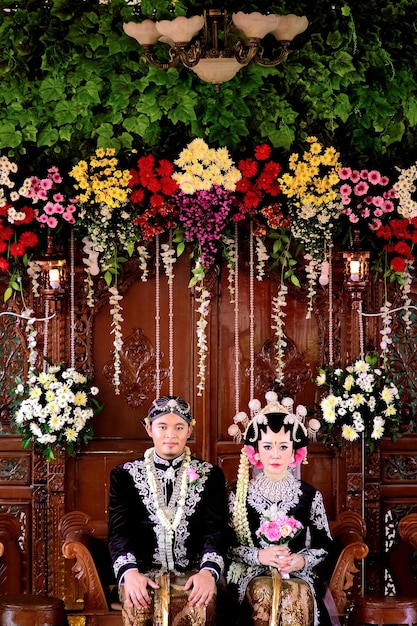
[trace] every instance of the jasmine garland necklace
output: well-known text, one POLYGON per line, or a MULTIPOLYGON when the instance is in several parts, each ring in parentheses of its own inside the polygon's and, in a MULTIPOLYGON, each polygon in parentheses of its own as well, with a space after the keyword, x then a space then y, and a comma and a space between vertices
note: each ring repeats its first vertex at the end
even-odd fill
POLYGON ((188 489, 188 470, 190 466, 191 456, 191 450, 186 446, 184 450, 184 459, 175 482, 174 489, 167 507, 163 501, 162 491, 157 476, 153 458, 154 448, 147 449, 144 456, 147 479, 151 492, 156 514, 163 527, 168 533, 169 542, 172 543, 175 530, 177 529, 181 520, 184 510, 185 501, 188 489))

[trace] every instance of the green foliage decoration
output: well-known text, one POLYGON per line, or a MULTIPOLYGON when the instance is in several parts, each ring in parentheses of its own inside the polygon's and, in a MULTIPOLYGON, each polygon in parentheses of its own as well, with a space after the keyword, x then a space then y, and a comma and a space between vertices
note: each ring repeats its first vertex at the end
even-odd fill
POLYGON ((124 0, 50 0, 46 2, 31 0, 0 0, 0 151, 16 161, 26 161, 31 167, 59 162, 72 163, 91 154, 97 147, 112 147, 119 151, 135 149, 171 156, 192 137, 201 136, 212 145, 225 145, 236 154, 243 153, 257 143, 268 141, 282 157, 299 148, 307 136, 312 134, 341 152, 342 161, 359 166, 385 167, 407 166, 417 158, 416 134, 417 120, 416 22, 409 18, 415 11, 415 0, 388 0, 383 8, 376 0, 371 0, 365 5, 343 0, 309 2, 300 0, 242 2, 227 0, 221 5, 232 10, 306 14, 309 20, 309 29, 294 40, 292 52, 285 63, 275 68, 263 68, 254 64, 242 69, 233 80, 220 86, 218 91, 181 66, 167 71, 151 68, 142 60, 139 44, 123 33, 123 22, 148 17, 164 18, 201 12, 202 4, 191 1, 143 0, 140 9, 124 0))

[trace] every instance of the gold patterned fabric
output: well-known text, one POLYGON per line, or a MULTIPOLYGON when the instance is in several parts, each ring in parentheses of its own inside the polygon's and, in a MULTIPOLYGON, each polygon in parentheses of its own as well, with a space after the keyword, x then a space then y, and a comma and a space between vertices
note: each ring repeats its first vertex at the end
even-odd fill
POLYGON ((215 596, 207 607, 191 607, 188 603, 188 598, 190 591, 184 591, 184 586, 188 579, 195 571, 183 575, 165 574, 155 579, 160 589, 150 590, 150 594, 153 600, 153 605, 148 609, 137 609, 125 603, 124 588, 122 584, 119 589, 120 600, 122 604, 123 626, 214 626, 216 605, 215 596))
POLYGON ((251 605, 253 626, 309 626, 313 623, 314 607, 313 596, 309 585, 304 581, 297 579, 282 579, 278 576, 268 575, 255 577, 249 584, 246 593, 246 599, 251 605))

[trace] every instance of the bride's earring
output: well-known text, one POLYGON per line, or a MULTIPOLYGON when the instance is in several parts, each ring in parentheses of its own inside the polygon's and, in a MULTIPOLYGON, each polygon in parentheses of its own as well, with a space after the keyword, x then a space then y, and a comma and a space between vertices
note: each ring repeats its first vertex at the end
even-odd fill
POLYGON ((261 460, 260 459, 260 457, 259 453, 257 453, 254 455, 254 459, 257 461, 261 460))

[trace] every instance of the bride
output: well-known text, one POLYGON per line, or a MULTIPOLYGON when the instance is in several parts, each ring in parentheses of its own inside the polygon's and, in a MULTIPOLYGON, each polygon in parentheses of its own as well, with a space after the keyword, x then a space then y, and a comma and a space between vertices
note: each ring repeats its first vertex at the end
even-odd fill
POLYGON ((280 404, 275 393, 269 392, 266 397, 269 402, 265 408, 259 411, 249 423, 244 434, 244 446, 242 450, 236 489, 231 495, 231 516, 236 542, 231 552, 232 561, 228 574, 228 582, 235 588, 241 608, 239 624, 258 626, 276 626, 281 623, 296 626, 322 626, 332 623, 323 601, 324 590, 314 569, 325 560, 332 544, 332 540, 321 493, 312 486, 296 478, 289 469, 301 463, 306 456, 308 439, 305 427, 299 417, 291 412, 293 403, 287 399, 280 404), (250 465, 254 470, 250 479, 250 465))

